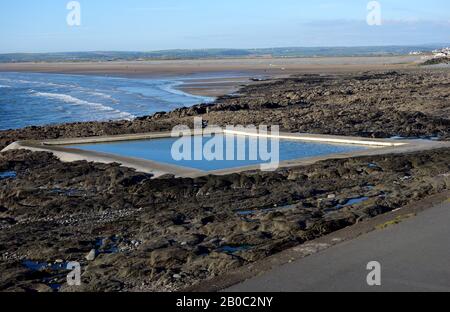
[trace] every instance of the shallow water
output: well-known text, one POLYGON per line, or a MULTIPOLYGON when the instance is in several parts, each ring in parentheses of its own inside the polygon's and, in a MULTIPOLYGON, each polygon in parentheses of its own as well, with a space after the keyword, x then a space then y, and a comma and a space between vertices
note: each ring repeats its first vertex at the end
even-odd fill
POLYGON ((68 268, 69 262, 55 263, 41 262, 29 260, 23 260, 22 265, 32 272, 42 272, 43 274, 41 278, 42 282, 52 288, 53 291, 59 291, 62 285, 61 282, 65 281, 67 274, 70 270, 68 268))
POLYGON ((28 260, 24 260, 26 261, 23 261, 23 265, 30 270, 35 271, 40 271, 44 270, 55 271, 64 270, 64 271, 68 270, 67 267, 68 263, 65 262, 61 263, 54 263, 40 262, 28 260))
POLYGON ((15 171, 8 171, 4 172, 0 172, 0 180, 5 179, 12 179, 16 178, 17 174, 15 171))
MULTIPOLYGON (((206 144, 211 138, 203 137, 202 144, 195 146, 192 138, 184 138, 185 142, 190 141, 192 145, 191 160, 175 160, 172 156, 171 150, 174 143, 180 139, 176 138, 170 138, 145 140, 82 145, 73 145, 67 147, 118 155, 155 161, 168 164, 192 168, 205 171, 209 171, 242 167, 256 165, 269 162, 262 159, 259 154, 253 160, 250 156, 250 140, 256 139, 242 138, 233 140, 234 160, 227 160, 226 154, 229 147, 226 143, 221 154, 223 160, 214 160, 210 161, 205 159, 197 160, 193 160, 196 151, 201 154, 206 144), (237 156, 239 146, 245 151, 245 158, 241 161, 237 156)), ((289 141, 281 140, 279 146, 279 160, 282 161, 340 153, 356 151, 365 149, 365 147, 359 146, 341 145, 321 144, 289 141)), ((224 136, 220 134, 215 137, 222 140, 224 136)), ((270 141, 268 151, 270 152, 270 141)))
POLYGON ((370 197, 363 196, 365 197, 361 197, 353 198, 349 199, 346 203, 341 205, 341 204, 336 206, 336 208, 340 209, 343 208, 359 204, 364 202, 370 199, 368 198, 370 197))
POLYGON ((227 246, 223 246, 218 249, 217 251, 229 254, 233 254, 242 251, 247 251, 253 247, 249 245, 233 246, 229 246, 228 244, 227 246))
POLYGON ((27 73, 0 73, 0 130, 20 128, 28 126, 54 124, 72 122, 130 119, 163 111, 170 111, 177 108, 194 105, 199 103, 212 101, 212 98, 191 95, 175 89, 181 82, 181 78, 151 79, 137 79, 79 75, 27 73))

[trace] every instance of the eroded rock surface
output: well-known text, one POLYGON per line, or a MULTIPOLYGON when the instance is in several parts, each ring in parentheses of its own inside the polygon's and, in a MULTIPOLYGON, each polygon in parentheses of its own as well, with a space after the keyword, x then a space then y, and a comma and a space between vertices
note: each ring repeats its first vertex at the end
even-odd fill
MULTIPOLYGON (((370 218, 448 189, 450 185, 450 148, 409 154, 376 156, 324 161, 310 166, 279 170, 271 173, 255 172, 187 179, 165 176, 159 179, 115 164, 108 165, 83 162, 62 163, 48 153, 33 153, 26 151, 11 151, 0 154, 0 201, 0 290, 17 291, 121 291, 142 290, 153 291, 176 290, 202 281, 365 219, 370 218), (76 260, 82 264, 82 287, 71 288, 66 286, 64 264, 76 260)), ((130 121, 81 123, 0 132, 0 148, 18 140, 91 136, 167 130, 178 124, 192 124, 192 116, 201 116, 210 124, 280 124, 283 130, 372 137, 409 136, 449 138, 449 114, 450 74, 445 71, 422 71, 413 72, 362 73, 355 75, 301 76, 244 88, 240 97, 222 97, 214 105, 201 105, 130 121)))
POLYGON ((135 290, 175 290, 224 273, 232 269, 258 260, 285 249, 385 212, 450 188, 450 148, 413 154, 370 157, 326 161, 307 167, 280 170, 273 173, 251 172, 220 177, 212 176, 193 179, 172 178, 154 179, 118 165, 106 165, 83 162, 61 163, 49 154, 18 151, 3 153, 0 157, 0 170, 14 170, 18 176, 0 181, 0 200, 2 207, 0 214, 1 290, 28 290, 45 289, 39 285, 61 284, 61 291, 66 289, 64 276, 51 280, 58 273, 48 269, 33 271, 24 266, 25 260, 50 264, 60 259, 66 262, 77 261, 82 264, 83 287, 69 290, 102 291, 135 290))

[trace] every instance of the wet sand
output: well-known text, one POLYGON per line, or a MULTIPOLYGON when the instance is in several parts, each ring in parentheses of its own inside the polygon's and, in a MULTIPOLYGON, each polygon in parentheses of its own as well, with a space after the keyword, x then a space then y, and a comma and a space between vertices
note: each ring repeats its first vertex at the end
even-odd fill
MULTIPOLYGON (((194 79, 184 80, 182 85, 178 86, 177 89, 190 94, 201 96, 217 97, 229 94, 233 94, 237 92, 241 87, 246 86, 252 84, 257 84, 257 81, 252 81, 252 77, 249 72, 249 74, 242 76, 230 78, 210 78, 194 79)), ((268 79, 272 79, 276 78, 276 76, 269 76, 268 79)))
MULTIPOLYGON (((450 185, 449 164, 450 150, 443 148, 417 152, 325 160, 312 165, 283 168, 274 172, 251 171, 226 175, 211 175, 195 178, 179 178, 169 175, 157 178, 120 165, 85 162, 62 163, 50 153, 12 150, 0 154, 0 241, 4 242, 1 265, 0 291, 175 291, 210 286, 211 278, 219 278, 220 285, 228 281, 228 273, 251 272, 248 265, 261 268, 260 261, 292 247, 311 250, 316 239, 332 232, 367 222, 380 215, 392 211, 405 213, 404 207, 448 190, 450 185), (82 287, 68 287, 65 276, 51 268, 62 261, 78 261, 83 269, 82 287), (45 275, 32 269, 37 265, 49 268, 45 275), (97 255, 92 261, 85 258, 93 252, 97 255), (31 261, 32 266, 24 266, 24 260, 31 261)), ((433 71, 421 69, 321 75, 305 75, 262 85, 247 86, 239 91, 240 96, 219 98, 215 103, 195 106, 127 121, 78 123, 30 128, 0 132, 0 149, 18 140, 43 140, 123 135, 170 130, 177 125, 192 125, 193 117, 201 117, 210 125, 279 124, 282 131, 373 138, 416 137, 446 140, 450 138, 448 97, 449 93, 450 73, 445 70, 433 71)))
POLYGON ((328 72, 336 70, 340 71, 367 70, 376 68, 395 67, 408 65, 420 60, 420 56, 388 56, 384 57, 338 57, 296 58, 255 58, 233 59, 195 60, 151 61, 109 62, 45 63, 10 63, 0 64, 0 71, 19 71, 76 74, 116 75, 127 76, 142 76, 147 77, 164 75, 169 76, 173 75, 177 76, 188 75, 196 73, 227 72, 252 72, 260 74, 287 74, 300 71, 328 72))
POLYGON ((179 88, 188 93, 206 96, 218 96, 235 92, 240 86, 252 83, 251 78, 256 77, 282 78, 295 74, 301 74, 310 73, 314 74, 337 73, 399 69, 414 67, 420 60, 420 56, 384 56, 382 57, 328 57, 306 58, 255 58, 200 60, 176 60, 117 62, 41 63, 10 63, 0 64, 0 72, 29 72, 52 73, 96 75, 149 78, 156 77, 186 77, 185 85, 179 88), (213 73, 227 74, 225 78, 205 78, 201 75, 207 75, 213 73), (198 80, 191 80, 193 75, 199 75, 198 80))

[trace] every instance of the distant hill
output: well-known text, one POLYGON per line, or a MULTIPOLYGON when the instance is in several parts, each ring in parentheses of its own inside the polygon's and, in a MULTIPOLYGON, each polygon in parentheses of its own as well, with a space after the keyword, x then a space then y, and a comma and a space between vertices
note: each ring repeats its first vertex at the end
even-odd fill
POLYGON ((403 46, 355 47, 296 47, 274 48, 252 49, 203 49, 189 50, 185 49, 173 50, 166 50, 146 52, 115 52, 111 51, 97 52, 77 52, 55 53, 22 53, 0 54, 0 63, 23 62, 75 62, 98 61, 102 62, 115 61, 158 60, 199 59, 232 58, 261 57, 315 57, 338 56, 369 56, 392 55, 403 55, 415 51, 430 52, 435 49, 441 48, 446 45, 435 44, 435 45, 403 46))

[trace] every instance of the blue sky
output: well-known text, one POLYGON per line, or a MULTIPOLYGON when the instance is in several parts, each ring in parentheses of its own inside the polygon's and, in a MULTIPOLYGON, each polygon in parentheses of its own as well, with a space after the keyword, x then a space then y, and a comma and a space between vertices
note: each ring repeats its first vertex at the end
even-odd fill
POLYGON ((50 52, 112 50, 123 51, 144 51, 180 48, 250 48, 300 46, 400 45, 434 43, 450 43, 450 0, 379 0, 382 10, 383 26, 369 26, 366 22, 368 0, 168 0, 79 0, 81 7, 81 27, 69 27, 66 22, 68 0, 0 0, 0 53, 21 52, 50 52))

